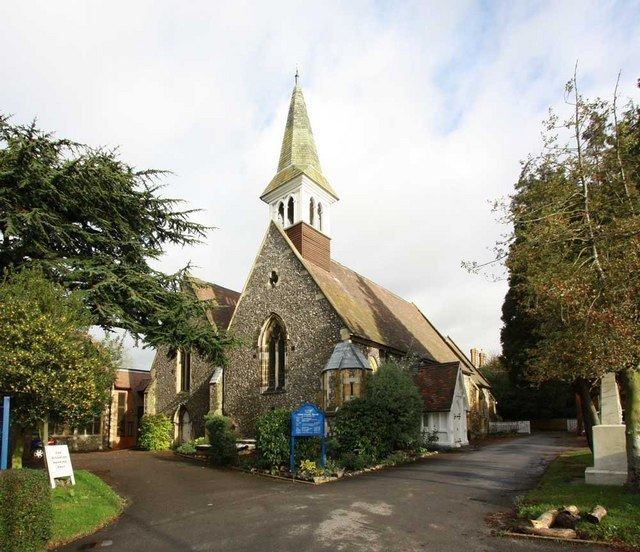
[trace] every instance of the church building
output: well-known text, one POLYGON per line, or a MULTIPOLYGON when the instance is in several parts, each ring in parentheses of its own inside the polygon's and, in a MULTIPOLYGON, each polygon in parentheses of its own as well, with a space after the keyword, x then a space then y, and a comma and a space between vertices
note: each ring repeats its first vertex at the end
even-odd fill
POLYGON ((185 352, 172 358, 159 349, 152 367, 152 383, 148 388, 148 412, 164 412, 175 420, 177 441, 203 434, 202 417, 208 412, 218 412, 230 417, 243 437, 253 437, 257 415, 275 408, 295 409, 306 401, 316 403, 330 415, 345 402, 362 394, 367 374, 374 372, 385 359, 411 356, 418 366, 416 380, 425 399, 424 432, 435 432, 445 445, 459 446, 467 443, 467 417, 476 399, 488 401, 486 417, 495 406, 488 382, 451 339, 442 335, 415 305, 336 261, 331 254, 332 227, 331 215, 340 197, 323 174, 301 88, 295 80, 277 170, 259 198, 268 206, 269 219, 264 237, 241 294, 205 282, 193 281, 194 291, 216 299, 218 306, 210 319, 214 328, 228 331, 240 344, 229 351, 225 366, 213 367, 185 352))

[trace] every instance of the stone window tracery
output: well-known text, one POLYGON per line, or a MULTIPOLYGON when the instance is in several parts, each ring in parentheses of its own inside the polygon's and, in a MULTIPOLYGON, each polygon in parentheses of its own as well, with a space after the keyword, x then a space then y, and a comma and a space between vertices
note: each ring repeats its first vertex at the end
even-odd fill
POLYGON ((285 391, 286 373, 286 332, 283 321, 276 315, 272 315, 266 323, 260 337, 261 367, 261 384, 262 392, 285 391))

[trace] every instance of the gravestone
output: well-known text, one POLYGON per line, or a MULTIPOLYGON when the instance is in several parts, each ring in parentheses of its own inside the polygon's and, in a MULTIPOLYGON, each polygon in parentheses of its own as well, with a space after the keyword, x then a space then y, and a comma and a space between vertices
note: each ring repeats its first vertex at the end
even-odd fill
POLYGON ((617 383, 613 373, 608 373, 601 379, 600 398, 600 424, 593 427, 593 444, 594 466, 586 469, 585 474, 585 480, 587 484, 598 485, 623 485, 627 478, 627 466, 625 426, 622 422, 622 411, 617 383))

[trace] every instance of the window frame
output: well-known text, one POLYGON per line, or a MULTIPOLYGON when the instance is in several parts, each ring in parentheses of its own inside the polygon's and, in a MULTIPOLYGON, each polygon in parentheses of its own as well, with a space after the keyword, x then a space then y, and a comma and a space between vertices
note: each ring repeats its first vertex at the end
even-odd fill
POLYGON ((272 393, 281 393, 286 391, 287 371, 287 337, 286 328, 283 321, 279 316, 272 314, 265 322, 259 338, 260 361, 261 367, 261 392, 265 394, 272 393))
POLYGON ((180 349, 177 356, 176 363, 176 389, 178 393, 187 392, 191 391, 192 378, 191 369, 191 352, 180 349))

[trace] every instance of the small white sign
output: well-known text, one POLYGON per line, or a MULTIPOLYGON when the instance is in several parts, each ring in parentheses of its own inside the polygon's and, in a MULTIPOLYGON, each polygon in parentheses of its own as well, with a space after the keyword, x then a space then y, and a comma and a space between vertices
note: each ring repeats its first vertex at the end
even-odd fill
POLYGON ((47 468, 49 475, 50 483, 52 488, 56 488, 56 484, 55 480, 58 478, 70 478, 72 484, 75 485, 75 480, 70 458, 68 447, 67 445, 48 445, 44 447, 47 468))

